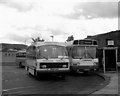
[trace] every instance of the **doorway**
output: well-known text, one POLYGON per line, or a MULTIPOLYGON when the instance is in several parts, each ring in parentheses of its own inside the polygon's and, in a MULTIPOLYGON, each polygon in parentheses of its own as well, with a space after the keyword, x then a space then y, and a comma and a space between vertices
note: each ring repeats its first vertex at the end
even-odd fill
POLYGON ((116 71, 117 69, 117 67, 116 60, 117 62, 116 58, 117 60, 116 53, 116 49, 105 49, 104 52, 105 53, 104 55, 105 57, 104 58, 105 62, 104 60, 105 64, 105 71, 116 71))

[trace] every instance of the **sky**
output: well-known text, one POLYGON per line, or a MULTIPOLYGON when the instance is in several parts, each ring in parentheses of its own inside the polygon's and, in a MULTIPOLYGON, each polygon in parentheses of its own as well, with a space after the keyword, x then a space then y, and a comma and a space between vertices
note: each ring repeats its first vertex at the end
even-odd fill
POLYGON ((65 42, 69 36, 73 35, 74 39, 83 39, 87 37, 89 35, 95 35, 105 33, 112 31, 118 30, 118 0, 0 0, 0 43, 6 43, 25 44, 30 44, 33 40, 30 38, 34 38, 38 37, 42 38, 46 41, 52 41, 52 38, 49 36, 54 36, 54 41, 65 42))

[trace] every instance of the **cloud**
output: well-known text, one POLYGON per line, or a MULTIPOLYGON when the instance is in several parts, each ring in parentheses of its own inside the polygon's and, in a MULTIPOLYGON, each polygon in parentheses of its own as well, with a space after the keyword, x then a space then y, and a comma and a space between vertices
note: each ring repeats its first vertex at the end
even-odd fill
POLYGON ((24 12, 32 10, 34 7, 34 3, 29 1, 30 0, 0 0, 0 3, 6 5, 7 7, 17 9, 19 11, 24 12))
POLYGON ((67 18, 74 19, 78 19, 85 18, 89 19, 94 18, 114 18, 118 16, 118 2, 109 2, 111 1, 105 2, 99 1, 99 2, 96 0, 96 2, 94 1, 95 2, 90 2, 91 0, 87 2, 83 2, 79 0, 77 0, 73 2, 73 0, 49 0, 51 1, 47 0, 38 0, 40 1, 36 0, 0 0, 0 3, 12 8, 16 9, 21 12, 25 12, 30 11, 33 9, 33 10, 37 10, 41 11, 42 14, 51 15, 59 15, 67 18))
POLYGON ((23 35, 25 36, 21 36, 16 34, 11 33, 9 34, 8 34, 5 36, 6 38, 15 42, 19 42, 23 43, 29 36, 23 35))
POLYGON ((75 2, 72 1, 74 0, 68 1, 70 0, 0 0, 0 3, 10 8, 12 8, 16 9, 20 12, 25 12, 33 10, 31 9, 36 10, 40 10, 40 9, 44 10, 45 14, 66 14, 70 12, 71 12, 72 8, 73 7, 75 2))
POLYGON ((0 36, 0 42, 19 42, 24 43, 25 39, 27 42, 31 42, 31 38, 35 38, 39 36, 47 41, 51 41, 51 35, 54 35, 54 41, 58 41, 63 42, 67 39, 68 36, 72 35, 77 39, 84 38, 88 35, 97 35, 95 34, 116 30, 118 25, 117 24, 117 18, 113 18, 116 17, 116 10, 114 6, 117 3, 103 2, 105 3, 93 2, 79 2, 74 0, 74 2, 70 0, 65 1, 63 0, 58 1, 60 0, 55 1, 55 0, 44 2, 44 0, 36 0, 33 2, 34 0, 0 0, 0 32, 3 32, 0 36), (99 4, 99 9, 98 7, 99 4))
POLYGON ((84 18, 88 19, 99 18, 117 18, 118 16, 118 2, 81 2, 77 4, 74 8, 74 12, 70 14, 64 15, 63 16, 70 19, 77 19, 84 18))

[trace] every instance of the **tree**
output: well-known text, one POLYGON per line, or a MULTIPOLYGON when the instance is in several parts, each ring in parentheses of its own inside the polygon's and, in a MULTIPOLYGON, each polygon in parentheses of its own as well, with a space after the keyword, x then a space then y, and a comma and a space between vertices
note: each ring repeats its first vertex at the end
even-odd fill
POLYGON ((44 39, 38 37, 36 38, 32 38, 33 43, 38 42, 44 42, 44 39))
POLYGON ((69 41, 75 40, 74 39, 73 35, 72 35, 68 37, 66 41, 68 42, 69 41))

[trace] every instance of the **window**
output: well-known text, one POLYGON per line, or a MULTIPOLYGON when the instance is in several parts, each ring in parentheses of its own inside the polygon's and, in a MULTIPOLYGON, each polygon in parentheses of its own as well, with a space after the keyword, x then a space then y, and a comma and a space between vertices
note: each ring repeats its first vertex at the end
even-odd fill
POLYGON ((7 53, 5 53, 5 56, 7 56, 7 53))
POLYGON ((14 53, 11 53, 12 56, 14 56, 14 53))
POLYGON ((62 46, 50 45, 46 45, 38 47, 38 53, 37 51, 38 55, 37 53, 37 58, 48 58, 46 59, 51 58, 59 58, 63 56, 63 57, 66 56, 67 56, 67 52, 66 48, 62 46))
POLYGON ((120 45, 120 40, 118 40, 117 43, 117 45, 120 45))
POLYGON ((36 57, 36 47, 34 46, 30 46, 27 50, 27 58, 35 59, 36 57))
POLYGON ((114 46, 114 40, 110 39, 106 39, 106 42, 107 46, 114 46))
POLYGON ((26 57, 26 53, 24 52, 22 52, 18 53, 20 52, 16 53, 16 57, 24 57, 22 58, 26 57))
POLYGON ((77 47, 73 47, 72 52, 72 57, 77 59, 80 58, 78 59, 83 58, 95 58, 96 54, 96 47, 92 46, 75 46, 77 47))

